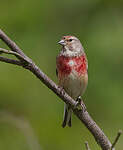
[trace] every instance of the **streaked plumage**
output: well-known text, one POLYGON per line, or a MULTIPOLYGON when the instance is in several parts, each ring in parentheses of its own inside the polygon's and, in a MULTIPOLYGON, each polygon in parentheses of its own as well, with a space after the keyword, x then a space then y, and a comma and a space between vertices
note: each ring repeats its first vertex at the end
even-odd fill
MULTIPOLYGON (((80 42, 76 37, 72 36, 64 36, 60 42, 58 42, 62 45, 62 49, 56 60, 57 68, 58 75, 59 85, 64 88, 64 89, 75 101, 81 94, 82 96, 86 88, 88 81, 88 75, 87 71, 88 67, 87 59, 82 46, 80 42)), ((65 127, 67 123, 70 127, 71 125, 71 116, 72 110, 65 105, 64 120, 62 126, 65 127)))

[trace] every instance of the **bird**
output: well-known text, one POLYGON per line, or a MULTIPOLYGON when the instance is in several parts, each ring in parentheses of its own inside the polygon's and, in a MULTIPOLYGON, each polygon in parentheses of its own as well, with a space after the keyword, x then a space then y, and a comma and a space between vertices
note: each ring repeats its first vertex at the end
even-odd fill
MULTIPOLYGON (((56 71, 58 79, 58 83, 59 87, 63 88, 66 93, 70 96, 76 101, 81 95, 82 97, 86 89, 88 82, 88 61, 83 47, 80 41, 77 37, 69 35, 66 36, 63 36, 59 42, 58 42, 62 47, 57 57, 56 58, 56 71)), ((66 104, 65 103, 64 110, 64 116, 62 125, 63 129, 67 124, 70 128, 71 126, 71 121, 72 109, 66 104)))

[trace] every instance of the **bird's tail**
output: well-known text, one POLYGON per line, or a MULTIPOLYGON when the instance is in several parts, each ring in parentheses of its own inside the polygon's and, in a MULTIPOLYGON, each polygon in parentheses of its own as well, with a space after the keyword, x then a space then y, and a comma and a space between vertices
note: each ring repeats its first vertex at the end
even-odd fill
POLYGON ((67 124, 70 128, 71 126, 71 121, 72 109, 70 108, 65 104, 64 109, 64 116, 62 125, 63 129, 67 124))

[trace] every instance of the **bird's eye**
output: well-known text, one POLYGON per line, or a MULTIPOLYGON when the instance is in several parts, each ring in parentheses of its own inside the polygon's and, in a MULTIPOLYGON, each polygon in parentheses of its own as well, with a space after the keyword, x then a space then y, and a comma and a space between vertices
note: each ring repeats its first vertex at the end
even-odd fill
POLYGON ((70 43, 73 39, 69 39, 70 43))

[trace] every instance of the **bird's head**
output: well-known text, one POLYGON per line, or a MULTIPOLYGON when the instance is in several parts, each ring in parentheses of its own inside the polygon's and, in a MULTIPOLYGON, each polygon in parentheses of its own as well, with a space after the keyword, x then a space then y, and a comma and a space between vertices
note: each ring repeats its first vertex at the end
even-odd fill
POLYGON ((83 52, 83 48, 81 43, 79 39, 74 36, 63 36, 62 39, 58 42, 61 46, 62 44, 63 49, 62 50, 65 55, 73 55, 74 57, 75 53, 77 56, 77 54, 81 54, 83 52))

